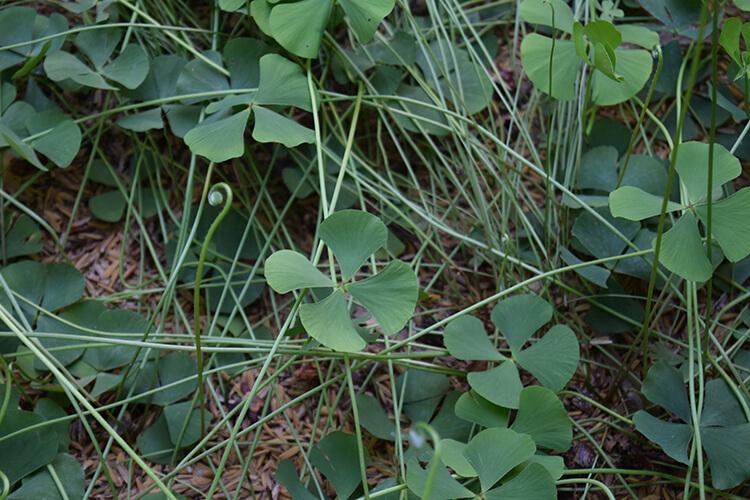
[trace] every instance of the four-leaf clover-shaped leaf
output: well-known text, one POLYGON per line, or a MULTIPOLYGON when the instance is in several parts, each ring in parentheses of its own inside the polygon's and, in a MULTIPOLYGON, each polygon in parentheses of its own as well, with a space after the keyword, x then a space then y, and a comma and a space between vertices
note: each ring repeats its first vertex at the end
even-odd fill
MULTIPOLYGON (((697 142, 688 142, 681 145, 676 165, 684 195, 682 204, 668 202, 667 212, 683 211, 682 215, 663 237, 660 261, 667 269, 688 280, 699 282, 707 280, 713 273, 713 266, 708 257, 702 239, 699 221, 708 227, 707 170, 709 155, 709 144, 697 142)), ((742 230, 750 215, 750 188, 744 188, 729 196, 712 203, 711 225, 713 238, 730 262, 737 262, 750 254, 750 233, 742 230)), ((660 197, 633 186, 623 186, 612 192, 609 198, 610 209, 613 216, 633 220, 640 220, 659 215, 663 201, 660 197)), ((720 144, 714 144, 712 182, 714 192, 712 196, 716 200, 722 193, 722 186, 738 177, 742 171, 739 160, 720 144)))
MULTIPOLYGON (((463 477, 477 477, 482 491, 481 498, 494 499, 515 498, 554 499, 557 495, 552 469, 560 469, 556 460, 554 465, 545 456, 536 455, 537 445, 530 435, 506 427, 496 427, 481 431, 466 444, 450 440, 441 440, 439 445, 443 464, 447 465, 463 477)), ((409 490, 420 497, 425 497, 425 491, 430 483, 430 499, 475 498, 473 493, 450 475, 446 467, 441 464, 431 464, 426 470, 421 467, 416 457, 412 457, 407 464, 406 484, 409 490), (431 479, 429 470, 437 467, 437 471, 431 479)))
POLYGON ((126 45, 115 58, 111 57, 118 45, 122 34, 121 30, 113 28, 80 32, 75 39, 75 45, 88 59, 95 68, 92 68, 75 55, 63 50, 53 52, 47 56, 44 62, 44 69, 48 77, 55 82, 71 80, 80 85, 105 90, 117 90, 110 82, 114 82, 127 89, 134 89, 144 81, 149 71, 149 59, 145 50, 139 44, 133 43, 126 45))
POLYGON ((592 99, 595 104, 605 106, 621 103, 633 97, 645 84, 651 74, 652 58, 648 50, 617 48, 622 41, 650 49, 658 44, 658 37, 646 30, 619 29, 606 20, 596 20, 585 26, 575 22, 572 10, 563 0, 523 0, 520 9, 521 17, 527 22, 551 27, 572 35, 572 39, 555 39, 536 33, 525 35, 521 47, 521 58, 523 67, 529 78, 539 90, 561 100, 573 100, 576 96, 576 83, 581 63, 585 63, 595 70, 592 75, 592 99))
POLYGON ((281 3, 276 0, 254 0, 251 5, 251 13, 262 31, 276 40, 281 46, 300 57, 311 58, 317 57, 323 34, 336 4, 342 8, 354 31, 363 44, 371 40, 379 24, 394 8, 396 0, 299 0, 281 3))
POLYGON ((487 335, 479 318, 467 316, 456 319, 447 326, 444 333, 444 342, 449 352, 458 359, 469 360, 502 361, 497 367, 481 372, 469 373, 468 382, 476 393, 493 403, 508 408, 518 408, 519 396, 523 388, 516 364, 529 372, 546 387, 556 391, 561 390, 574 374, 579 358, 579 346, 575 334, 565 325, 556 325, 528 347, 523 348, 536 331, 551 320, 553 312, 552 306, 538 296, 529 294, 515 296, 498 303, 491 315, 493 324, 505 337, 511 351, 511 360, 500 353, 487 335))
POLYGON ((402 329, 413 313, 418 295, 417 277, 408 265, 400 261, 391 261, 381 272, 361 281, 351 281, 355 274, 369 256, 386 245, 388 233, 386 226, 375 216, 359 210, 343 210, 330 215, 320 226, 320 237, 332 251, 341 269, 342 280, 339 285, 320 271, 304 256, 294 251, 284 250, 276 252, 265 261, 265 276, 269 285, 280 294, 300 289, 333 289, 326 297, 317 301, 302 304, 299 309, 300 320, 310 335, 324 345, 338 351, 351 352, 359 351, 365 347, 365 342, 358 332, 351 318, 346 296, 347 292, 358 303, 367 309, 385 335, 391 335, 402 329))
MULTIPOLYGON (((706 384, 704 404, 700 422, 701 445, 706 454, 711 472, 713 486, 719 489, 727 489, 736 486, 750 478, 750 465, 747 460, 747 451, 750 447, 750 426, 735 396, 723 379, 713 379, 706 384)), ((691 422, 691 412, 687 393, 681 372, 676 368, 661 362, 652 366, 642 386, 642 392, 650 401, 660 406, 684 422, 691 422)), ((689 464, 688 451, 690 442, 694 436, 695 430, 691 423, 681 423, 663 420, 641 409, 633 417, 636 429, 660 447, 668 456, 684 464, 689 464)))
POLYGON ((254 112, 254 127, 252 135, 257 142, 278 142, 288 147, 293 147, 303 143, 313 143, 315 139, 313 131, 291 119, 272 110, 269 106, 292 106, 308 111, 312 110, 307 81, 298 65, 276 54, 269 54, 262 56, 259 63, 260 81, 257 92, 230 96, 207 107, 206 113, 215 114, 186 133, 184 139, 192 152, 217 163, 242 156, 245 150, 244 132, 251 113, 254 112), (235 106, 242 106, 242 110, 227 117, 222 117, 221 111, 235 106))

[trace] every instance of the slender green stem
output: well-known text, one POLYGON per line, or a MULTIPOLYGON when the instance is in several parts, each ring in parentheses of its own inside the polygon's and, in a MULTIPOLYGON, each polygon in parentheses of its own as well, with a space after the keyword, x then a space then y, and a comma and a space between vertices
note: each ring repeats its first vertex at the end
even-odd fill
POLYGON ((194 334, 197 360, 198 376, 198 396, 200 407, 201 434, 205 434, 205 427, 204 372, 204 363, 201 339, 201 310, 200 306, 201 298, 201 284, 204 265, 212 238, 222 221, 232 208, 233 194, 232 190, 228 184, 222 182, 215 185, 207 195, 209 204, 213 206, 223 204, 223 207, 210 226, 205 236, 201 249, 197 265, 193 298, 194 302, 194 334))

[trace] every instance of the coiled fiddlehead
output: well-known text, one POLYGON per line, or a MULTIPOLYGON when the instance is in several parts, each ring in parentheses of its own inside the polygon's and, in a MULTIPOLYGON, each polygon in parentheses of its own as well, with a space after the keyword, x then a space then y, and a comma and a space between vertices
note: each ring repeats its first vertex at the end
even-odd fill
POLYGON ((222 182, 213 186, 208 195, 208 203, 212 206, 217 206, 223 203, 223 208, 213 221, 206 234, 201 248, 197 265, 194 292, 194 333, 197 359, 198 381, 198 396, 200 407, 200 416, 201 436, 205 431, 205 406, 204 375, 204 361, 202 352, 200 310, 201 293, 201 284, 204 265, 212 237, 231 208, 233 199, 233 193, 229 185, 222 182))

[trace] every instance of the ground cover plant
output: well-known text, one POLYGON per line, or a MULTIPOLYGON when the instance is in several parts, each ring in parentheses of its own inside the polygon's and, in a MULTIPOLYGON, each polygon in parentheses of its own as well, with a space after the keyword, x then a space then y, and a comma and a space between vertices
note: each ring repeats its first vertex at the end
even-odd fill
POLYGON ((84 0, 43 1, 9 0, 0 9, 0 499, 363 498, 397 499, 746 498, 750 497, 750 190, 746 165, 750 158, 750 2, 742 0, 84 0))

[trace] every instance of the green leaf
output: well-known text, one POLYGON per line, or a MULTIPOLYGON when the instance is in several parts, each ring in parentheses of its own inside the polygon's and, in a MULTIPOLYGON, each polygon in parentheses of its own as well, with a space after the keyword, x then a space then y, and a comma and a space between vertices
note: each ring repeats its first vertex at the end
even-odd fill
POLYGON ((52 40, 47 40, 44 44, 41 51, 34 56, 26 60, 22 67, 13 73, 10 80, 17 80, 25 77, 29 75, 43 60, 52 44, 52 40))
MULTIPOLYGON (((0 468, 10 482, 11 486, 32 472, 52 462, 57 453, 58 444, 56 440, 49 438, 49 429, 44 427, 38 427, 32 430, 26 431, 11 438, 0 440, 0 468)), ((38 424, 42 424, 46 420, 41 416, 30 412, 18 410, 8 410, 0 424, 0 438, 38 424)))
POLYGON ((435 106, 435 102, 422 87, 403 84, 397 88, 396 95, 409 101, 399 101, 391 106, 392 114, 396 122, 407 131, 414 132, 422 132, 438 136, 443 136, 449 133, 446 117, 443 113, 429 106, 435 106), (428 106, 422 105, 417 103, 424 103, 428 106))
POLYGON ((740 46, 740 40, 743 22, 739 17, 731 17, 724 21, 719 40, 720 45, 722 46, 738 66, 742 66, 743 62, 741 57, 740 46))
POLYGON ((357 352, 362 350, 366 345, 364 340, 359 336, 351 320, 345 299, 342 291, 337 289, 332 292, 329 296, 319 302, 302 304, 299 308, 299 314, 302 324, 310 335, 324 345, 334 350, 344 352, 357 352))
MULTIPOLYGON (((88 334, 90 332, 85 332, 66 323, 69 322, 87 327, 93 327, 93 322, 88 322, 88 317, 81 314, 81 312, 89 312, 88 304, 100 305, 99 303, 91 301, 87 301, 81 303, 75 304, 61 314, 60 318, 66 322, 45 315, 40 317, 37 323, 37 331, 44 333, 88 334)), ((56 338, 43 338, 39 341, 46 349, 61 348, 66 349, 55 352, 51 352, 52 356, 61 364, 65 366, 69 365, 77 360, 83 354, 85 349, 81 347, 71 348, 82 343, 80 340, 72 340, 56 338)), ((35 362, 35 367, 39 370, 47 368, 38 358, 35 362)))
POLYGON ((333 286, 333 282, 310 263, 306 257, 296 252, 289 250, 279 250, 266 259, 264 275, 269 285, 278 293, 287 293, 292 290, 306 288, 328 288, 333 286))
POLYGON ((565 470, 565 463, 563 457, 559 456, 550 456, 537 454, 527 461, 528 464, 533 463, 543 466, 555 481, 561 478, 565 470))
POLYGON ((492 83, 483 66, 474 62, 471 58, 468 51, 451 43, 447 44, 435 41, 431 43, 428 50, 419 52, 417 56, 417 62, 433 88, 438 89, 460 109, 469 114, 475 114, 486 108, 490 103, 493 93, 492 83))
POLYGON ((508 409, 495 405, 475 392, 471 390, 462 394, 455 403, 454 411, 458 417, 470 422, 475 423, 484 427, 507 427, 509 417, 509 413, 508 409))
POLYGON ((747 459, 747 451, 750 444, 750 422, 745 424, 726 427, 701 427, 701 441, 707 456, 712 478, 712 485, 720 490, 729 489, 739 485, 750 478, 750 464, 747 459))
POLYGON ((312 112, 311 98, 307 79, 299 65, 277 54, 268 54, 261 57, 259 64, 260 78, 257 94, 254 101, 262 105, 271 105, 294 106, 312 112))
MULTIPOLYGON (((309 460, 333 485, 339 498, 349 498, 361 482, 359 467, 359 455, 356 435, 335 431, 325 436, 311 451, 309 455, 309 460)), ((365 462, 369 463, 369 457, 365 448, 365 462)))
POLYGON ((41 170, 46 171, 47 169, 39 160, 36 154, 32 148, 18 137, 11 129, 0 123, 0 137, 3 141, 0 141, 0 147, 8 145, 18 157, 30 163, 41 170))
POLYGON ((528 465, 517 475, 499 487, 487 492, 484 498, 488 500, 553 500, 558 499, 555 481, 546 469, 541 465, 533 463, 528 465))
POLYGON ((353 282, 348 286, 348 290, 357 302, 364 306, 372 315, 385 335, 391 335, 401 330, 413 315, 419 292, 417 278, 413 271, 406 263, 397 260, 390 263, 379 273, 362 281, 353 282))
POLYGON ((276 481, 287 489, 290 495, 296 500, 314 500, 317 498, 309 492, 300 481, 297 470, 292 462, 288 459, 284 459, 277 464, 275 476, 276 481))
POLYGON ((13 221, 6 220, 5 249, 5 254, 6 258, 12 258, 36 253, 42 251, 42 235, 39 227, 27 214, 22 214, 13 221))
POLYGON ((126 202, 125 197, 118 191, 112 191, 91 197, 88 204, 89 209, 95 217, 101 220, 112 223, 117 222, 123 218, 126 202))
POLYGON ((612 146, 598 146, 589 150, 583 155, 579 172, 577 178, 577 184, 580 189, 594 189, 609 192, 616 188, 617 182, 617 167, 618 153, 617 149, 612 146))
POLYGON ((81 133, 80 129, 76 123, 69 119, 63 119, 42 136, 30 142, 30 145, 38 152, 42 154, 59 167, 65 167, 71 164, 80 149, 81 139, 81 133))
POLYGON ((529 372, 546 387, 556 392, 562 390, 575 373, 579 359, 579 345, 574 332, 565 325, 557 325, 552 328, 539 340, 526 349, 516 354, 516 358, 520 366, 529 372))
POLYGON ((520 4, 520 15, 523 21, 533 24, 537 24, 554 28, 568 33, 572 32, 574 17, 572 10, 563 0, 523 0, 520 4), (554 25, 553 22, 553 11, 554 13, 554 25))
MULTIPOLYGON (((209 64, 203 60, 197 58, 188 62, 182 67, 176 82, 176 93, 179 95, 229 90, 229 83, 225 75, 220 72, 217 68, 209 64)), ((203 56, 221 68, 221 55, 214 51, 205 51, 203 56)), ((206 98, 198 98, 187 101, 188 105, 206 98)))
POLYGON ((145 49, 138 44, 132 43, 124 48, 119 55, 113 61, 102 68, 101 72, 103 76, 118 83, 124 87, 130 89, 135 89, 145 80, 149 72, 149 61, 145 49))
POLYGON ((652 50, 660 45, 659 34, 646 26, 642 26, 634 24, 622 24, 617 26, 617 30, 621 33, 623 43, 636 45, 648 50, 652 50))
POLYGON ((706 254, 695 216, 690 212, 685 212, 672 228, 663 235, 661 249, 660 262, 670 271, 685 279, 696 282, 703 282, 709 279, 713 273, 713 267, 706 254))
POLYGON ((177 94, 177 83, 181 73, 187 61, 181 57, 174 55, 161 55, 154 58, 151 62, 149 72, 144 81, 135 90, 125 93, 133 96, 136 100, 145 101, 156 100, 170 97, 177 94))
POLYGON ((194 393, 197 387, 197 381, 195 377, 197 370, 196 360, 185 352, 177 351, 168 354, 158 360, 158 372, 159 384, 162 389, 153 395, 152 403, 160 405, 168 405, 177 401, 190 394, 194 393), (181 382, 167 388, 163 387, 184 379, 188 379, 183 382, 181 382))
POLYGON ((491 402, 505 408, 518 408, 519 400, 519 396, 523 388, 515 363, 511 361, 507 361, 494 368, 481 372, 473 372, 468 374, 468 380, 469 384, 476 393, 491 402))
POLYGON ((57 82, 69 79, 81 85, 106 90, 115 90, 115 87, 110 85, 99 75, 70 53, 60 50, 47 55, 43 65, 45 72, 50 79, 57 82))
MULTIPOLYGON (((98 315, 92 315, 87 318, 93 329, 102 332, 123 333, 136 333, 143 334, 148 331, 148 321, 142 316, 132 311, 121 309, 110 310, 101 307, 98 315)), ((113 345, 109 346, 87 349, 83 359, 98 370, 109 370, 124 366, 132 360, 137 351, 135 347, 124 345, 113 345)), ((65 319, 72 320, 72 311, 68 310, 65 314, 65 319)), ((83 308, 77 317, 81 319, 84 313, 83 308)), ((88 304, 94 301, 86 301, 81 304, 88 304)))
POLYGON ((129 202, 130 192, 127 197, 119 191, 113 191, 107 192, 91 197, 88 204, 93 215, 97 218, 104 221, 113 223, 121 220, 126 210, 130 208, 131 210, 138 209, 141 217, 146 218, 151 217, 159 213, 163 207, 161 201, 156 199, 158 195, 156 190, 151 188, 142 188, 138 187, 133 197, 133 202, 129 202))
MULTIPOLYGON (((637 187, 629 186, 623 186, 610 193, 609 198, 609 203, 611 212, 614 217, 619 217, 634 221, 639 221, 661 214, 662 198, 647 192, 637 187)), ((682 208, 679 204, 669 201, 668 200, 667 213, 673 212, 682 208)))
POLYGON ((457 402, 461 395, 461 392, 452 390, 445 395, 437 413, 429 423, 439 435, 444 438, 464 441, 468 439, 472 431, 473 425, 465 420, 456 415, 455 408, 457 402))
POLYGON ((395 0, 339 0, 338 3, 343 9, 353 29, 361 43, 368 43, 372 38, 382 20, 392 11, 395 5, 395 0))
POLYGON ((487 491, 515 467, 532 457, 536 451, 536 445, 531 437, 506 428, 493 428, 482 431, 472 438, 465 448, 464 456, 478 474, 481 485, 483 491, 487 491))
MULTIPOLYGON (((54 471, 68 499, 83 498, 85 493, 84 471, 76 459, 67 454, 58 454, 50 464, 54 471)), ((63 500, 56 483, 49 471, 45 467, 23 481, 22 486, 7 497, 10 500, 38 499, 43 500, 63 500)))
POLYGON ((293 2, 277 4, 271 10, 269 21, 272 36, 282 47, 298 56, 306 58, 317 58, 323 32, 328 22, 333 5, 333 0, 300 0, 293 2))
POLYGON ((506 358, 498 351, 485 332, 484 325, 480 319, 470 315, 464 315, 450 322, 445 329, 443 335, 444 344, 451 355, 460 360, 474 360, 501 361, 506 358))
POLYGON ((315 142, 315 135, 314 131, 301 125, 295 121, 268 109, 258 106, 254 107, 255 117, 255 121, 252 136, 256 141, 263 143, 268 143, 273 142, 280 143, 289 148, 295 147, 301 144, 306 143, 311 144, 315 142))
POLYGON ((511 428, 516 432, 530 435, 538 446, 549 449, 562 452, 566 451, 570 448, 572 440, 572 424, 564 405, 553 392, 543 387, 534 386, 523 389, 520 394, 518 412, 511 428))
POLYGON ((708 381, 705 387, 705 396, 701 418, 701 426, 728 426, 748 423, 738 399, 723 379, 719 378, 708 381))
POLYGON ((171 464, 174 449, 169 436, 169 432, 164 415, 161 415, 153 424, 142 432, 137 440, 137 445, 143 458, 151 462, 159 464, 171 464))
POLYGON ((524 71, 537 89, 559 100, 573 100, 576 96, 575 85, 580 65, 580 60, 577 55, 574 43, 568 40, 556 40, 554 46, 554 55, 552 59, 552 39, 532 32, 524 37, 521 46, 521 59, 524 71), (552 64, 552 84, 550 84, 550 60, 552 64))
POLYGON ((145 111, 123 116, 116 121, 116 124, 122 128, 136 132, 144 132, 157 129, 162 129, 164 125, 162 118, 162 113, 160 107, 145 111))
POLYGON ((653 403, 661 406, 672 413, 677 415, 684 421, 688 422, 692 419, 686 390, 683 381, 682 375, 679 370, 663 362, 656 362, 649 370, 647 376, 643 382, 641 391, 646 398, 653 403))
MULTIPOLYGON (((611 272, 604 267, 592 265, 587 265, 586 267, 582 267, 575 269, 576 274, 580 275, 585 279, 603 288, 607 288, 611 272)), ((560 257, 564 263, 570 266, 580 264, 584 262, 571 252, 564 247, 560 247, 560 257)))
POLYGON ((199 125, 185 134, 184 140, 193 153, 203 156, 213 162, 218 163, 243 156, 244 150, 244 131, 250 115, 250 110, 245 110, 220 120, 199 125))
POLYGON ((367 394, 357 394, 356 397, 357 406, 361 425, 371 434, 377 438, 389 441, 395 441, 395 422, 391 419, 388 416, 376 398, 367 394))
POLYGON ((440 440, 441 454, 440 458, 444 465, 454 470, 459 475, 463 477, 477 477, 477 473, 465 457, 464 452, 467 445, 458 441, 451 439, 444 439, 440 440))
POLYGON ((221 10, 228 12, 235 12, 243 7, 247 4, 247 0, 219 0, 218 4, 221 10))
POLYGON ((540 328, 551 320, 553 312, 552 306, 542 298, 532 294, 523 294, 514 296, 503 300, 494 307, 491 313, 492 322, 505 337, 511 349, 515 353, 519 352, 527 340, 540 328))
MULTIPOLYGON (((7 45, 31 41, 34 37, 34 27, 37 16, 35 10, 29 7, 13 6, 3 9, 0 13, 0 44, 7 45)), ((0 52, 0 71, 20 63, 26 58, 22 48, 20 52, 12 51, 6 51, 0 52)))
MULTIPOLYGON (((170 441, 176 447, 179 443, 180 448, 186 448, 197 442, 201 438, 200 419, 200 406, 192 401, 187 401, 170 405, 164 408, 164 416, 169 434, 170 441)), ((205 422, 210 424, 211 418, 210 413, 205 409, 205 422)))
MULTIPOLYGON (((42 416, 45 420, 49 421, 68 417, 67 413, 60 405, 50 398, 41 398, 36 403, 34 409, 34 413, 42 416)), ((58 444, 58 449, 61 453, 67 451, 70 445, 70 421, 63 420, 47 426, 46 429, 48 433, 58 444)))
MULTIPOLYGON (((251 38, 241 37, 232 37, 225 45, 222 52, 224 61, 230 74, 231 88, 241 89, 258 88, 260 81, 261 67, 260 60, 267 54, 271 52, 271 48, 263 41, 251 38)), ((307 90, 306 79, 303 75, 305 85, 304 90, 307 90)), ((291 91, 291 82, 286 82, 291 91)), ((295 89, 299 85, 295 82, 295 89)))
MULTIPOLYGON (((744 188, 725 199, 714 203, 712 207, 711 228, 712 234, 725 256, 732 262, 738 262, 750 254, 750 231, 743 230, 750 219, 750 188, 744 188)), ((704 205, 696 208, 698 216, 703 223, 708 226, 708 207, 704 205)))
MULTIPOLYGON (((694 204, 706 201, 708 177, 709 145, 704 143, 692 141, 681 144, 679 150, 675 168, 687 193, 689 202, 694 204)), ((739 160, 720 144, 714 144, 713 159, 712 184, 714 189, 718 189, 726 183, 738 177, 742 171, 739 160)))
POLYGON ((379 249, 385 246, 388 238, 388 231, 385 225, 378 217, 361 210, 341 210, 330 215, 320 224, 319 233, 320 237, 333 252, 341 268, 343 277, 346 281, 352 277, 367 259, 379 249))
POLYGON ((618 49, 614 51, 616 59, 615 72, 622 77, 622 81, 616 81, 600 72, 595 72, 593 76, 593 98, 595 103, 600 106, 611 106, 627 101, 636 95, 645 85, 651 75, 653 63, 653 58, 648 51, 637 49, 618 49))
POLYGON ((636 236, 640 228, 640 224, 636 222, 613 217, 606 208, 596 210, 603 220, 601 220, 589 211, 581 213, 577 218, 572 228, 572 233, 587 252, 597 258, 604 258, 619 255, 625 250, 629 240, 636 236), (604 223, 606 222, 620 232, 628 240, 624 240, 613 232, 611 228, 604 223))
POLYGON ((263 33, 273 38, 273 31, 271 27, 270 20, 271 8, 274 6, 267 0, 253 0, 250 5, 250 13, 258 26, 263 33))
MULTIPOLYGON (((48 311, 56 311, 77 301, 82 297, 85 287, 83 276, 71 265, 62 263, 44 264, 32 261, 22 261, 3 267, 1 272, 10 290, 20 295, 33 304, 35 304, 48 311)), ((39 313, 36 308, 19 299, 19 307, 30 319, 36 318, 39 313)), ((7 300, 2 292, 2 301, 7 300)))
POLYGON ((74 40, 75 45, 91 62, 97 68, 101 68, 106 63, 117 47, 122 37, 122 31, 118 28, 104 28, 100 29, 82 31, 77 34, 74 40))
POLYGON ((425 491, 430 473, 428 464, 428 469, 423 469, 416 458, 412 457, 407 461, 406 483, 409 490, 420 499, 429 500, 449 500, 465 498, 473 498, 474 494, 452 478, 447 469, 437 464, 437 472, 432 479, 429 495, 425 495, 425 491))
MULTIPOLYGON (((614 50, 619 46, 622 40, 622 36, 616 27, 609 21, 601 19, 590 21, 585 27, 586 35, 593 44, 601 44, 609 50, 614 50)), ((614 58, 612 60, 614 63, 614 58)))

